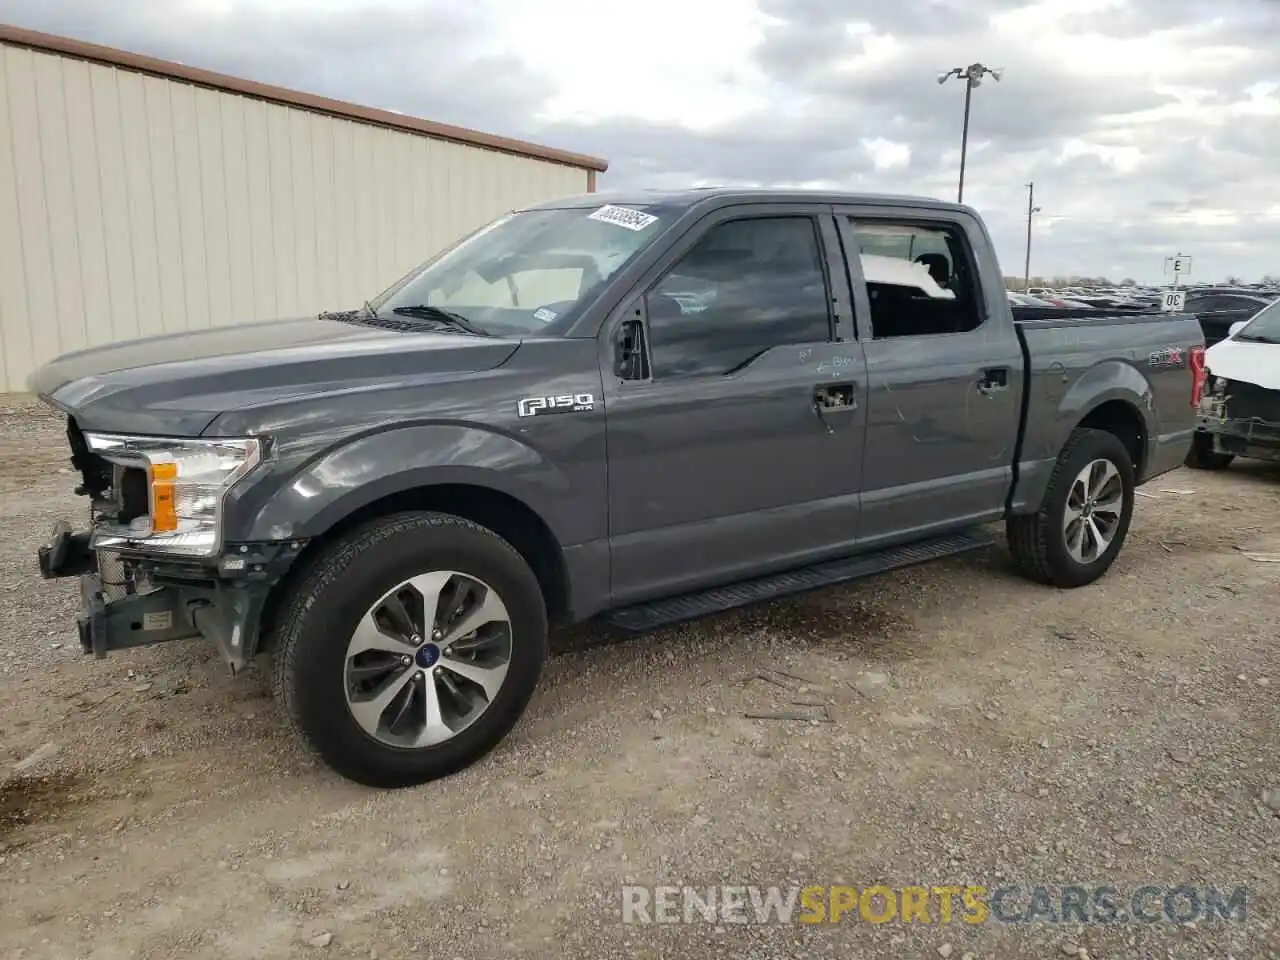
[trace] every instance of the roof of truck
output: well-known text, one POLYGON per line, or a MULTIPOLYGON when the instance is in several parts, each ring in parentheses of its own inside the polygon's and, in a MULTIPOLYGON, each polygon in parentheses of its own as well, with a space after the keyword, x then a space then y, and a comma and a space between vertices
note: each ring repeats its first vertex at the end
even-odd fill
POLYGON ((625 191, 591 193, 559 198, 531 205, 522 209, 543 209, 597 207, 606 204, 637 207, 658 206, 687 209, 703 203, 754 202, 860 204, 924 207, 941 210, 969 210, 965 205, 924 197, 901 195, 845 192, 804 189, 754 187, 699 187, 678 189, 640 189, 625 191))

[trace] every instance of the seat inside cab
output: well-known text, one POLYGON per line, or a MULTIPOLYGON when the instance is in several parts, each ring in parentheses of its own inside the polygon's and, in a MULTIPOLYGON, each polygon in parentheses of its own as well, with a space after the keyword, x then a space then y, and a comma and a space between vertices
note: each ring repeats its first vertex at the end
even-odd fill
POLYGON ((856 227, 861 253, 861 261, 870 303, 873 338, 955 334, 977 329, 983 313, 976 295, 977 287, 965 245, 950 228, 862 221, 856 227))

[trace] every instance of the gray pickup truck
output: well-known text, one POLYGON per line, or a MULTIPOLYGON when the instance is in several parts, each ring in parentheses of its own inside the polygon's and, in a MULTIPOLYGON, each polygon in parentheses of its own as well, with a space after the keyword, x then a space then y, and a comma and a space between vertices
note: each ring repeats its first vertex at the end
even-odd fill
POLYGON ((567 198, 507 214, 468 236, 359 309, 131 341, 66 355, 39 369, 30 386, 66 417, 71 459, 91 506, 88 530, 59 524, 38 556, 44 577, 80 577, 79 637, 87 653, 203 636, 217 645, 234 671, 269 651, 275 692, 305 739, 341 775, 378 787, 421 783, 470 765, 506 736, 528 704, 547 656, 549 627, 598 617, 635 631, 987 546, 979 527, 1003 520, 1015 564, 1031 579, 1066 589, 1092 583, 1112 565, 1127 535, 1138 485, 1180 465, 1189 451, 1201 387, 1203 336, 1193 316, 1019 320, 1012 314, 988 231, 971 208, 928 200, 825 193, 707 190, 567 198))

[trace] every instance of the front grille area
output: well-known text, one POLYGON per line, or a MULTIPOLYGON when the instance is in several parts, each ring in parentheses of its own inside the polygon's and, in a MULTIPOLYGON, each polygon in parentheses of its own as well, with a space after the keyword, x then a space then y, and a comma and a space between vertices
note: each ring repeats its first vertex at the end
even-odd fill
POLYGON ((1260 420, 1266 423, 1280 424, 1280 391, 1265 389, 1257 385, 1239 382, 1230 382, 1226 388, 1225 413, 1227 418, 1235 420, 1260 420))
POLYGON ((121 599, 132 591, 132 575, 121 559, 118 551, 100 550, 97 553, 97 566, 104 600, 109 603, 121 599))

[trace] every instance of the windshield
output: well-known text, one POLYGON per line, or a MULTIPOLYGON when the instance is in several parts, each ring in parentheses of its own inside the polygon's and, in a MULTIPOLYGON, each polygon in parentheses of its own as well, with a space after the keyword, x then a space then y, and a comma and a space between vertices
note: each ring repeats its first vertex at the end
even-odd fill
MULTIPOLYGON (((649 245, 671 219, 662 208, 604 206, 597 208, 543 209, 509 214, 487 224, 397 282, 369 305, 378 313, 410 314, 409 308, 429 307, 457 315, 490 335, 505 336, 560 334, 569 327, 602 286, 649 245)), ((430 318, 418 311, 425 324, 430 318)))
POLYGON ((1277 300, 1257 313, 1233 339, 1247 341, 1259 341, 1280 343, 1280 300, 1277 300))

